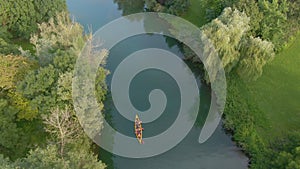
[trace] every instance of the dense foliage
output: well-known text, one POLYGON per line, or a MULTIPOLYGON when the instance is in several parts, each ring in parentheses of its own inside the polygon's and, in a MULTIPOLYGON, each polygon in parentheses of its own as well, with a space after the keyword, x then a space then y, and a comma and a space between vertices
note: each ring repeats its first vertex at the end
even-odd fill
POLYGON ((145 0, 145 2, 147 10, 151 11, 168 13, 179 16, 183 14, 187 10, 190 5, 190 1, 188 0, 167 0, 163 1, 151 0, 145 0))
POLYGON ((259 38, 255 38, 251 37, 247 39, 244 39, 241 43, 240 52, 241 58, 237 70, 238 75, 247 81, 255 80, 261 76, 263 72, 263 66, 265 65, 273 59, 275 55, 274 54, 274 48, 272 43, 267 41, 264 41, 259 38))
POLYGON ((11 41, 12 35, 8 32, 7 28, 1 26, 0 29, 0 48, 1 54, 7 55, 12 53, 17 54, 19 53, 17 49, 17 45, 13 44, 11 41))
MULTIPOLYGON (((253 101, 254 98, 251 98, 245 82, 256 80, 263 74, 263 67, 272 61, 277 51, 277 53, 288 45, 299 30, 299 0, 294 1, 276 0, 271 1, 265 0, 220 0, 215 3, 210 1, 205 1, 197 7, 207 10, 204 16, 199 15, 200 19, 210 22, 202 27, 203 31, 209 36, 215 46, 227 72, 227 101, 224 113, 225 115, 225 128, 232 132, 233 138, 245 151, 251 157, 250 168, 278 168, 282 169, 299 167, 298 147, 300 138, 298 134, 290 138, 278 138, 277 143, 262 134, 261 130, 267 130, 271 121, 266 116, 267 112, 263 112, 257 105, 258 100, 253 101), (221 13, 221 11, 228 6, 232 8, 234 12, 234 8, 241 12, 235 12, 240 20, 226 12, 221 13), (285 146, 281 143, 289 144, 289 146, 285 146), (228 35, 232 30, 232 35, 228 35), (242 29, 244 31, 241 36, 242 29)), ((198 61, 193 55, 189 48, 183 47, 186 57, 194 61, 198 61)), ((192 13, 186 16, 190 17, 196 11, 191 11, 192 13)), ((295 134, 296 130, 288 132, 295 134)), ((192 21, 196 19, 191 18, 192 21)))
POLYGON ((270 1, 266 0, 239 0, 231 5, 244 12, 249 16, 251 20, 251 35, 255 37, 257 36, 265 40, 271 41, 274 45, 276 51, 280 51, 287 45, 291 38, 293 38, 299 29, 299 0, 292 1, 286 0, 274 0, 270 1))
MULTIPOLYGON (((34 47, 34 52, 21 50, 23 56, 5 55, 1 55, 0 60, 1 67, 0 90, 0 117, 1 121, 0 129, 1 133, 0 146, 1 154, 2 168, 66 168, 105 168, 105 166, 92 152, 92 144, 81 128, 74 112, 73 104, 71 95, 72 91, 72 80, 74 65, 86 39, 82 27, 78 23, 71 21, 67 13, 59 13, 54 18, 50 18, 48 22, 44 22, 38 25, 39 31, 31 37, 31 42, 34 47)), ((106 90, 104 81, 106 72, 100 69, 98 75, 97 85, 102 86, 97 88, 99 101, 101 103, 106 94, 106 90)))
POLYGON ((238 62, 240 58, 239 46, 243 37, 249 28, 249 19, 246 14, 242 13, 237 10, 233 10, 230 8, 225 8, 223 13, 217 18, 202 28, 203 32, 211 41, 215 48, 218 53, 219 57, 226 72, 230 72, 232 69, 238 62))
MULTIPOLYGON (((205 37, 209 39, 221 60, 222 65, 224 69, 227 74, 237 71, 239 76, 243 77, 244 80, 248 81, 255 80, 262 74, 263 70, 263 66, 272 60, 274 56, 274 47, 272 43, 268 41, 262 39, 258 37, 253 37, 249 35, 250 25, 251 20, 245 13, 229 7, 224 9, 223 13, 218 17, 202 27, 201 29, 205 37)), ((194 62, 202 64, 199 58, 192 53, 190 49, 184 46, 183 51, 188 59, 192 59, 194 62)), ((214 66, 215 62, 210 62, 209 60, 214 60, 213 57, 216 57, 216 55, 211 55, 207 60, 206 66, 210 67, 214 66)), ((205 45, 203 51, 210 51, 210 45, 205 45)), ((206 76, 205 80, 208 82, 214 79, 214 77, 210 77, 210 79, 206 76)), ((172 32, 180 32, 178 30, 172 32)), ((176 24, 175 22, 170 24, 176 24)))
MULTIPOLYGON (((99 162, 96 156, 94 156, 92 152, 85 150, 87 149, 74 148, 68 152, 68 154, 62 159, 58 153, 57 146, 50 145, 43 149, 39 148, 30 151, 29 153, 25 158, 19 159, 15 162, 10 162, 9 159, 0 156, 0 169, 14 169, 18 168, 23 169, 88 169, 92 168, 103 169, 107 166, 100 161, 99 162)), ((84 146, 85 142, 77 142, 81 144, 80 146, 84 146)))
POLYGON ((238 90, 238 87, 245 85, 242 80, 237 77, 234 77, 234 75, 231 75, 228 81, 227 96, 226 101, 224 123, 224 127, 228 130, 234 133, 233 137, 237 142, 248 154, 251 158, 251 165, 254 168, 269 168, 269 164, 265 162, 268 158, 268 150, 264 143, 258 134, 258 129, 263 129, 263 126, 256 126, 259 124, 263 124, 268 125, 266 118, 255 105, 251 105, 248 101, 244 96, 244 93, 238 90))
POLYGON ((113 0, 115 1, 113 2, 118 4, 118 7, 121 11, 122 9, 122 15, 124 15, 124 16, 136 13, 143 12, 144 10, 144 2, 145 4, 144 0, 113 0))
POLYGON ((12 0, 1 0, 0 13, 0 21, 1 27, 4 27, 16 37, 22 37, 29 38, 31 34, 37 31, 37 23, 41 23, 47 21, 52 17, 55 16, 57 12, 61 12, 66 10, 66 5, 65 0, 16 0, 18 1, 12 0))
MULTIPOLYGON (((91 142, 84 133, 75 115, 72 97, 72 81, 74 66, 78 55, 88 37, 84 35, 82 27, 77 23, 72 21, 66 13, 58 13, 66 10, 65 0, 0 0, 0 127, 0 168, 8 169, 17 168, 73 168, 97 168, 101 169, 106 167, 92 152, 91 142), (18 50, 20 43, 24 43, 22 39, 29 40, 34 48, 30 51, 18 50)), ((300 20, 300 0, 220 0, 212 1, 202 0, 201 9, 206 9, 204 18, 198 17, 208 23, 201 28, 206 37, 213 43, 227 74, 228 80, 227 102, 225 107, 224 126, 227 130, 233 133, 233 137, 251 158, 250 167, 260 169, 270 168, 289 169, 298 169, 300 165, 300 152, 299 143, 300 137, 297 133, 288 138, 279 139, 275 142, 269 142, 260 133, 269 123, 268 118, 248 96, 247 82, 258 79, 263 73, 263 67, 269 63, 274 58, 275 54, 285 47, 299 30, 300 20)), ((189 11, 191 0, 114 0, 125 15, 147 10, 171 13, 175 15, 182 15, 189 11)), ((97 98, 101 109, 106 95, 105 78, 108 72, 101 67, 97 73, 96 87, 97 98)), ((199 60, 195 59, 194 53, 184 45, 182 48, 187 58, 199 64, 199 60)), ((96 118, 84 116, 87 121, 92 121, 96 118)), ((107 51, 103 51, 102 55, 107 55, 107 51)), ((89 104, 87 98, 84 103, 89 104)), ((97 126, 100 130, 102 125, 97 126)), ((81 92, 85 92, 84 87, 81 92)), ((210 66, 214 66, 212 62, 210 66)))

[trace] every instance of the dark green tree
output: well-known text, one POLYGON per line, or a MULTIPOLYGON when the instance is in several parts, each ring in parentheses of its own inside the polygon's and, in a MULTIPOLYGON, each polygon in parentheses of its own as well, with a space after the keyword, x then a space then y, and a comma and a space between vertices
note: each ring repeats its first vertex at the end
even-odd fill
POLYGON ((260 25, 260 30, 262 38, 265 40, 271 41, 274 44, 276 49, 280 49, 283 45, 281 45, 285 42, 284 39, 283 40, 287 25, 287 13, 289 9, 288 6, 288 2, 285 0, 275 0, 271 1, 265 0, 260 0, 258 1, 259 7, 260 7, 263 14, 264 15, 260 25))
POLYGON ((11 32, 12 32, 15 37, 21 37, 27 39, 29 38, 31 34, 37 31, 37 23, 41 23, 47 21, 52 17, 56 15, 56 13, 66 10, 66 4, 65 0, 1 0, 0 13, 0 21, 1 27, 5 27, 11 32))
POLYGON ((166 7, 165 12, 175 15, 179 16, 183 14, 188 8, 190 4, 189 0, 167 0, 164 5, 166 7))
POLYGON ((136 13, 142 12, 144 11, 145 1, 143 0, 114 0, 114 3, 118 4, 118 7, 121 11, 122 9, 122 15, 124 16, 136 13))
POLYGON ((263 14, 260 9, 257 1, 255 0, 240 0, 235 4, 234 5, 238 10, 246 13, 249 18, 250 16, 250 30, 251 36, 257 37, 256 36, 261 34, 259 33, 260 29, 260 25, 263 18, 263 14))
POLYGON ((12 35, 8 32, 6 27, 2 27, 1 25, 0 30, 0 54, 4 55, 13 54, 19 54, 18 50, 17 49, 17 45, 13 44, 11 41, 12 35))
POLYGON ((300 147, 295 147, 291 152, 283 151, 278 153, 276 157, 275 161, 272 162, 274 168, 287 169, 300 169, 300 147))
POLYGON ((17 91, 23 95, 23 96, 31 101, 30 103, 32 107, 37 108, 40 114, 48 113, 53 106, 54 108, 57 104, 57 83, 58 77, 59 75, 57 70, 51 65, 48 65, 50 66, 40 68, 37 70, 30 71, 25 77, 24 80, 19 83, 17 87, 17 91))

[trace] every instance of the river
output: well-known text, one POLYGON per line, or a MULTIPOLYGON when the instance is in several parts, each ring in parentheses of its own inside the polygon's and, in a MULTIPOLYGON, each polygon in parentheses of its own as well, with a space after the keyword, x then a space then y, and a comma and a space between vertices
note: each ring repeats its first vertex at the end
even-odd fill
MULTIPOLYGON (((154 157, 139 159, 134 159, 126 158, 114 155, 102 150, 100 152, 100 159, 108 165, 108 168, 125 169, 131 169, 135 168, 142 169, 246 169, 248 165, 248 159, 235 144, 231 141, 230 136, 226 135, 225 132, 220 125, 210 139, 206 142, 202 144, 197 143, 200 131, 207 114, 210 104, 210 88, 200 82, 200 77, 201 73, 197 72, 197 69, 191 66, 198 83, 201 98, 199 114, 197 118, 197 122, 184 140, 172 149, 160 155, 154 157)), ((173 79, 166 73, 156 70, 146 70, 135 77, 130 87, 130 98, 134 106, 139 110, 143 111, 149 108, 148 96, 150 91, 158 88, 164 91, 168 99, 168 103, 164 112, 158 119, 150 123, 143 124, 146 131, 144 137, 150 137, 158 134, 164 131, 173 123, 176 118, 179 107, 180 103, 180 93, 178 87, 173 79)), ((140 0, 67 0, 68 9, 78 22, 84 26, 86 32, 95 31, 104 25, 121 16, 137 12, 142 12, 144 7, 144 2, 140 0)), ((182 55, 174 40, 158 35, 139 35, 127 39, 119 43, 111 49, 107 62, 106 67, 111 73, 107 78, 107 84, 110 85, 111 79, 114 71, 120 62, 128 55, 136 51, 147 48, 159 48, 170 51, 182 58, 182 55)), ((132 130, 133 124, 118 113, 109 98, 105 105, 111 116, 111 122, 116 130, 126 135, 134 137, 132 130)))

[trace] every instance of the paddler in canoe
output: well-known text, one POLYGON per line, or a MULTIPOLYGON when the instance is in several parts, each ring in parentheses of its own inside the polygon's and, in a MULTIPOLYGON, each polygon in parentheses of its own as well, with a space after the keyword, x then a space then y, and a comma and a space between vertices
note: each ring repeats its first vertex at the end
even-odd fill
POLYGON ((135 133, 138 140, 140 144, 143 144, 144 143, 142 139, 142 132, 144 129, 142 127, 142 122, 139 118, 137 114, 136 116, 135 119, 135 133))

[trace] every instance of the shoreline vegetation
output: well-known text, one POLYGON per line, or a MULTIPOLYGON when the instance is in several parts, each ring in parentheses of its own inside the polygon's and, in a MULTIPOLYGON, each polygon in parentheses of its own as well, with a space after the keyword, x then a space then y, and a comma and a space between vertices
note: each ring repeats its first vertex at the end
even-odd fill
MULTIPOLYGON (((295 84, 299 84, 300 71, 296 68, 299 64, 300 56, 300 51, 299 47, 300 43, 299 24, 296 23, 296 28, 287 27, 292 31, 283 35, 281 35, 286 37, 277 45, 275 44, 276 55, 273 61, 268 62, 260 76, 257 80, 247 81, 240 77, 235 72, 231 73, 227 76, 227 82, 228 84, 226 105, 223 118, 224 124, 224 128, 231 133, 233 139, 244 151, 250 159, 249 164, 249 168, 284 168, 293 169, 299 168, 299 155, 300 137, 299 133, 300 115, 300 110, 297 102, 300 98, 299 87, 295 84)), ((190 21, 195 22, 196 25, 201 25, 203 21, 196 20, 194 14, 197 8, 203 9, 203 3, 197 6, 196 2, 200 3, 201 0, 191 0, 193 5, 183 16, 190 21)), ((258 12, 257 6, 253 5, 255 1, 248 1, 249 6, 244 8, 245 13, 250 12, 254 14, 258 12), (254 8, 251 10, 246 8, 254 8)), ((299 21, 299 16, 289 16, 288 13, 292 13, 292 9, 288 9, 287 16, 287 23, 299 21)), ((206 16, 203 12, 198 16, 206 16)), ((250 25, 256 26, 251 23, 251 16, 250 19, 250 25)), ((281 1, 277 3, 282 3, 286 1, 281 1)), ((238 9, 242 7, 234 6, 238 9)), ((256 30, 253 35, 257 34, 256 30)))
MULTIPOLYGON (((252 66, 246 64, 251 62, 251 60, 238 61, 238 64, 233 66, 227 73, 227 97, 223 120, 224 122, 223 128, 231 133, 233 139, 243 150, 250 159, 249 164, 249 168, 278 168, 295 169, 300 167, 299 161, 300 155, 300 136, 299 132, 300 116, 300 110, 297 102, 300 98, 299 87, 295 84, 299 84, 300 71, 296 68, 300 61, 299 7, 300 1, 274 1, 252 0, 248 1, 242 0, 232 1, 220 0, 212 2, 201 0, 189 0, 190 6, 179 15, 200 27, 205 32, 213 27, 219 31, 225 32, 215 41, 211 40, 216 44, 230 32, 222 30, 222 27, 230 25, 230 22, 226 21, 223 9, 227 7, 231 7, 245 13, 250 19, 249 23, 250 29, 246 30, 246 36, 250 36, 250 43, 246 43, 245 48, 240 45, 235 46, 236 51, 240 53, 240 57, 250 55, 255 58, 271 52, 273 50, 252 53, 260 47, 255 44, 252 37, 258 37, 267 40, 274 45, 274 53, 272 58, 258 64, 252 62, 252 66), (212 24, 220 20, 224 25, 212 24), (255 68, 253 74, 251 70, 253 63, 255 68), (244 62, 244 66, 239 66, 244 62)), ((193 60, 193 54, 187 49, 184 50, 186 58, 193 60)), ((226 46, 216 45, 218 52, 226 52, 226 46)), ((153 8, 154 11, 167 11, 160 8, 153 8)), ((207 32, 212 34, 212 39, 217 35, 213 32, 207 32)), ((237 34, 235 31, 228 39, 237 34)), ((220 58, 224 59, 224 55, 221 54, 220 58)), ((230 51, 227 55, 233 55, 230 51)), ((230 30, 235 28, 231 25, 230 30)), ((233 15, 228 18, 235 18, 233 15)))
MULTIPOLYGON (((165 12, 181 16, 201 28, 214 44, 227 74, 227 97, 223 120, 223 127, 232 134, 232 138, 245 152, 250 158, 249 167, 255 169, 300 169, 300 110, 299 106, 300 94, 300 47, 300 0, 217 0, 213 2, 206 0, 179 0, 167 1, 146 0, 139 4, 142 8, 146 4, 148 11, 154 11, 165 12)), ((75 116, 72 100, 72 74, 77 56, 85 41, 89 39, 91 35, 84 35, 82 26, 71 21, 68 14, 65 0, 26 1, 18 0, 15 1, 0 1, 4 3, 0 7, 0 136, 0 168, 8 169, 19 168, 106 168, 105 164, 98 160, 97 154, 92 153, 94 146, 79 126, 78 120, 75 116), (6 9, 17 9, 11 11, 6 9)), ((107 94, 105 83, 106 72, 99 69, 97 95, 98 100, 102 108, 107 94)), ((191 60, 204 72, 200 61, 196 60, 189 48, 182 46, 183 52, 187 58, 191 60)))
MULTIPOLYGON (((72 79, 75 63, 78 55, 86 41, 92 36, 90 35, 84 35, 83 27, 78 23, 72 21, 69 16, 65 0, 26 1, 19 0, 15 1, 1 1, 0 14, 0 85, 0 168, 5 169, 28 168, 41 168, 48 169, 56 168, 71 169, 92 168, 103 169, 107 166, 98 159, 98 154, 93 154, 94 146, 81 127, 75 113, 72 96, 72 79), (23 47, 19 49, 19 45, 23 47)), ((104 79, 107 73, 100 68, 97 75, 97 98, 101 107, 106 91, 104 79)))

